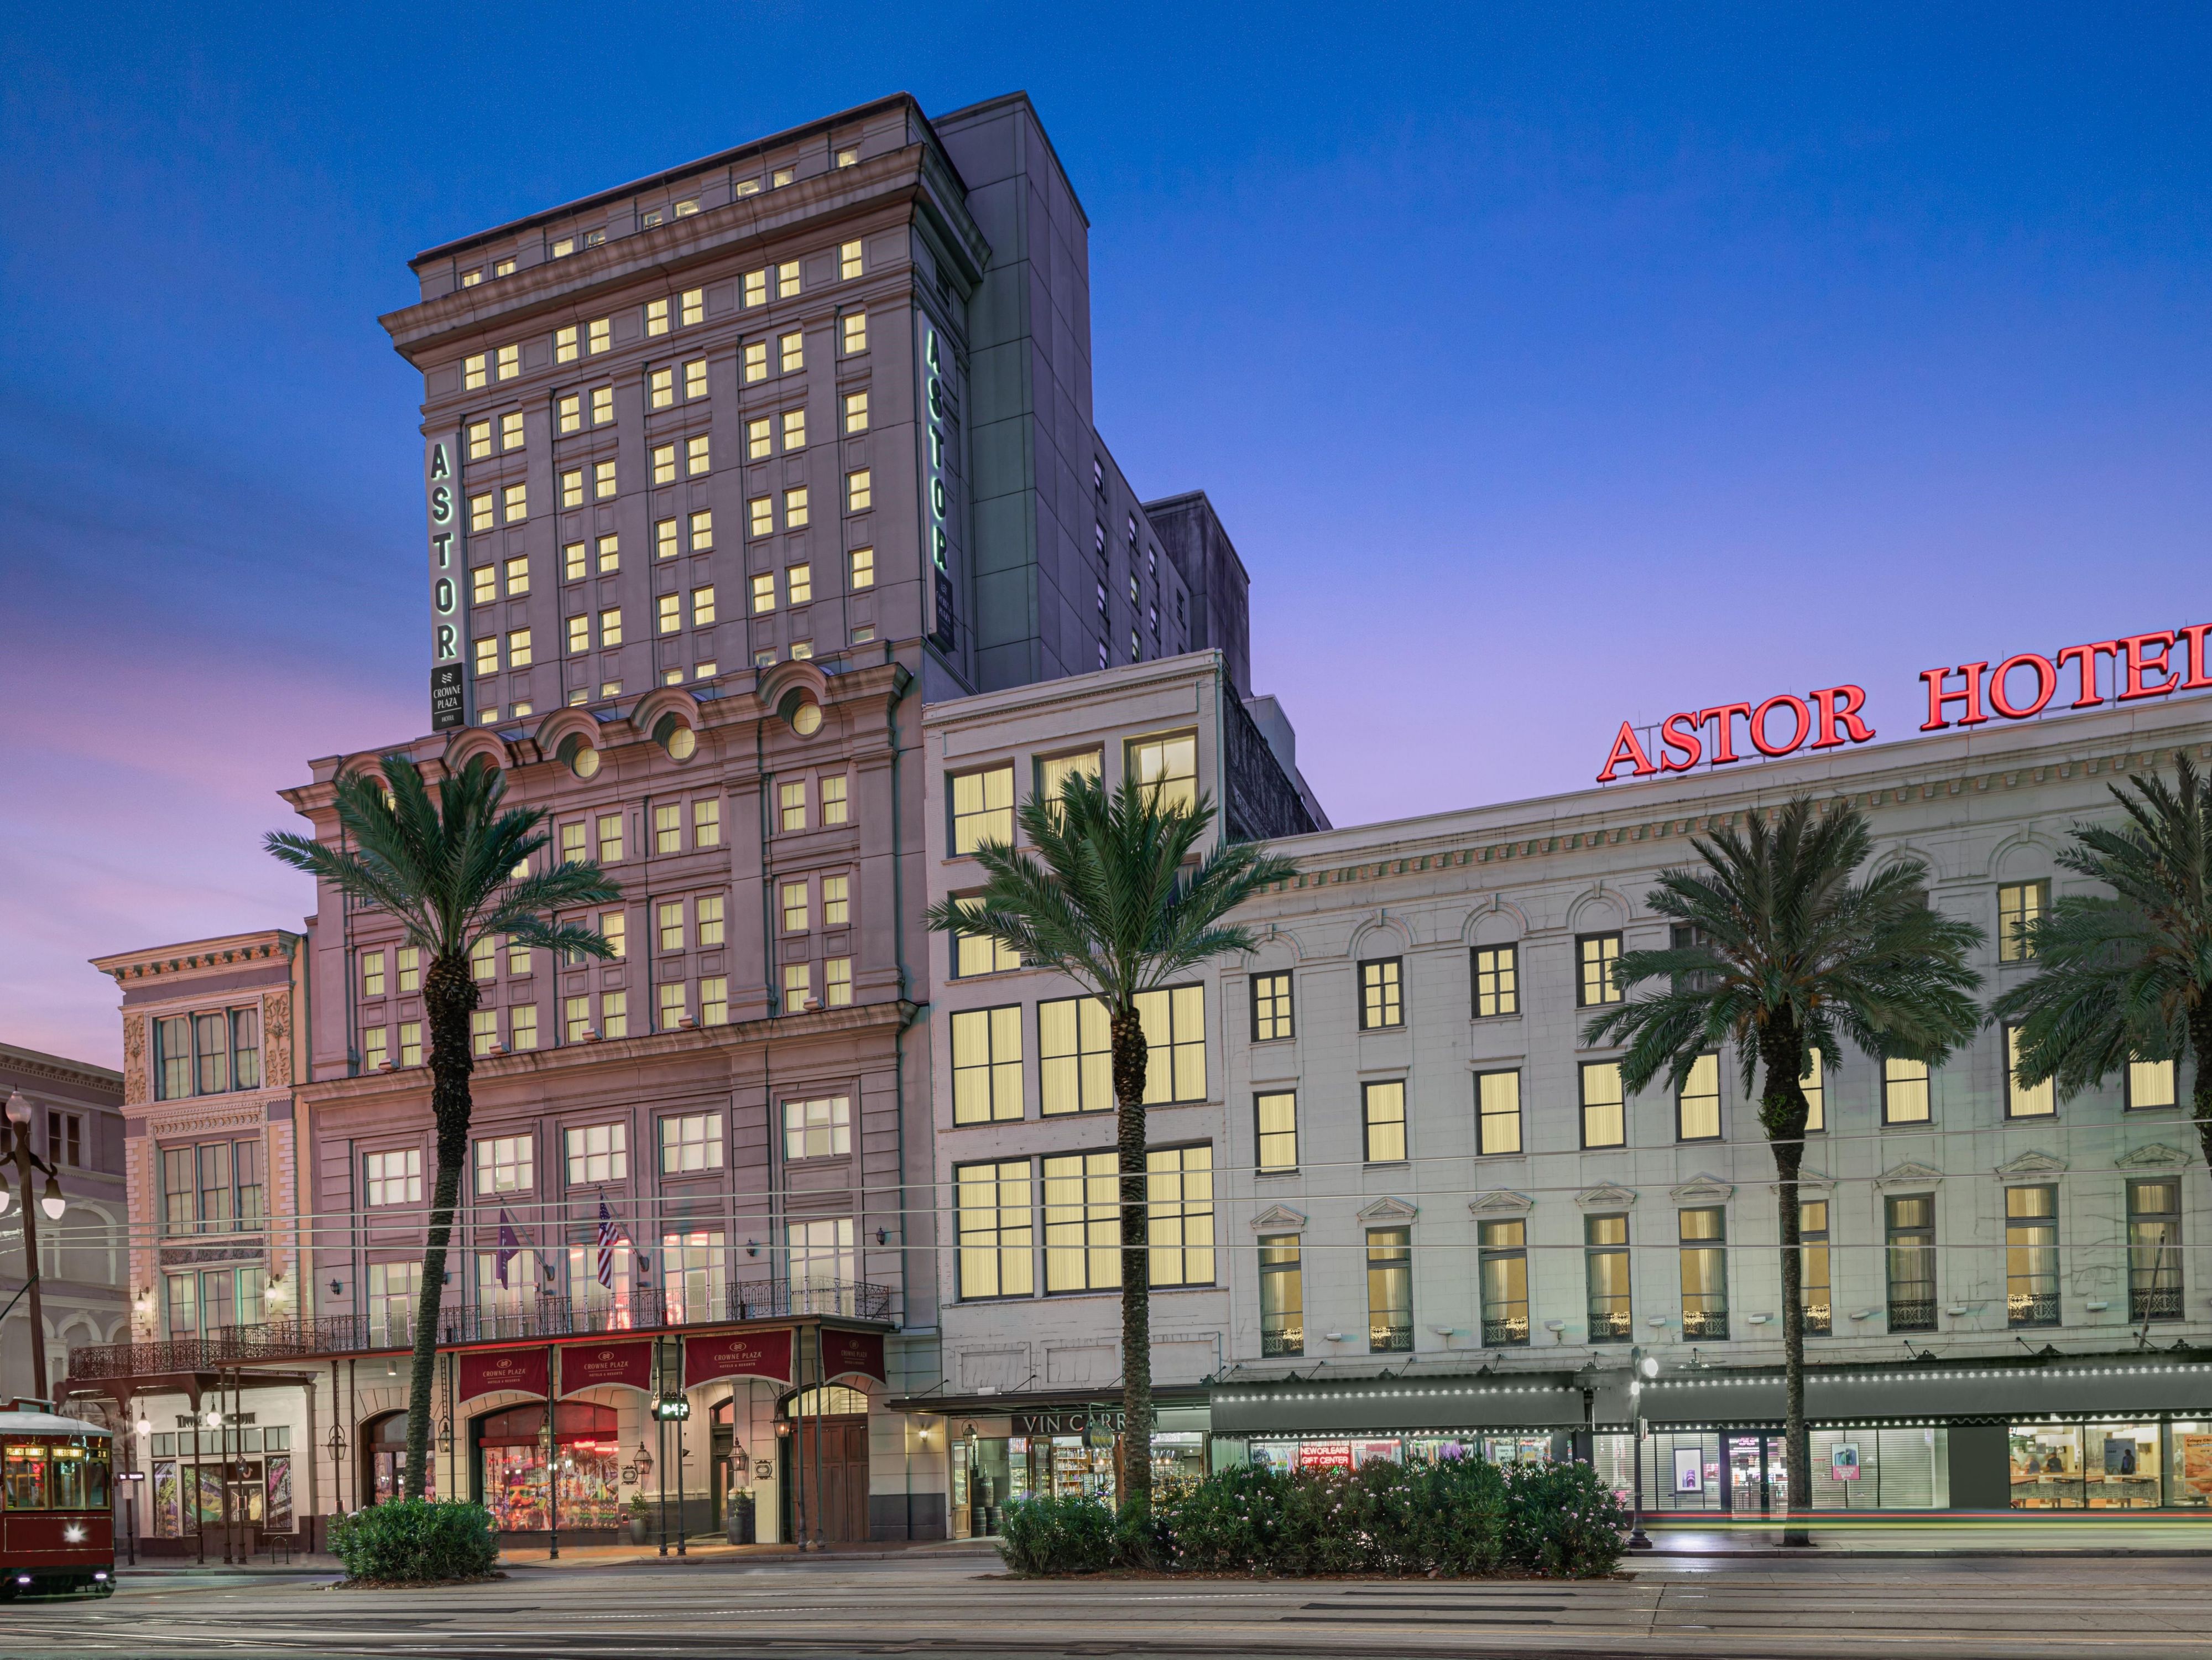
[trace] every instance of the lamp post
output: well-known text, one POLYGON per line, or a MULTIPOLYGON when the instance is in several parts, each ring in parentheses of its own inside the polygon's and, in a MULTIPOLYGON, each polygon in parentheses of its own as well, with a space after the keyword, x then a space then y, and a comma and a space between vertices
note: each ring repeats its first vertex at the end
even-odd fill
MULTIPOLYGON (((5 1104, 4 1145, 0 1145, 0 1162, 13 1163, 17 1173, 23 1219, 27 1281, 23 1292, 28 1299, 33 1394, 41 1400, 47 1399, 47 1373, 35 1225, 37 1212, 43 1211, 50 1220, 59 1220, 67 1207, 55 1167, 39 1157, 33 1146, 31 1104, 19 1090, 9 1092, 5 1104), (47 1178, 35 1208, 32 1203, 33 1171, 43 1171, 47 1178)), ((0 1213, 4 1213, 9 1197, 0 1186, 0 1213)))
POLYGON ((1644 1526, 1643 1513, 1642 1450, 1646 1434, 1647 1421, 1641 1409, 1640 1396, 1645 1382, 1656 1377, 1661 1366, 1656 1356, 1637 1353, 1634 1357, 1635 1375, 1631 1380, 1631 1397, 1634 1420, 1632 1455, 1633 1505, 1630 1550, 1651 1550, 1652 1545, 1644 1526))

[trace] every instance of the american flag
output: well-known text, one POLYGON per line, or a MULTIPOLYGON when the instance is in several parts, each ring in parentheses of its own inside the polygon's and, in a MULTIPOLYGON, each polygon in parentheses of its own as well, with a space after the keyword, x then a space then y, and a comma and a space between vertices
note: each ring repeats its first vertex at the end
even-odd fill
POLYGON ((612 1289, 614 1276, 614 1248, 618 1237, 617 1230, 603 1194, 599 1198, 597 1237, 597 1278, 602 1287, 612 1289))

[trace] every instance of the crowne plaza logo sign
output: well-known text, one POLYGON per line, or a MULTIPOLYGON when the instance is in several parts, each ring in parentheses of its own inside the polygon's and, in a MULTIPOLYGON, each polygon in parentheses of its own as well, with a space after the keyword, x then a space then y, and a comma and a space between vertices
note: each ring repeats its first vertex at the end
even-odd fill
MULTIPOLYGON (((2057 708, 2076 710, 2212 689, 2207 659, 2211 623, 2067 646, 2049 657, 2037 651, 1923 671, 1927 717, 1922 733, 1977 727, 1992 720, 2024 721, 2057 708)), ((1772 757, 1868 743, 1878 735, 1863 717, 1867 692, 1856 684, 1814 690, 1803 696, 1784 691, 1757 702, 1738 702, 1672 713, 1656 725, 1655 742, 1648 748, 1635 725, 1624 720, 1595 781, 1609 784, 1622 775, 1646 777, 1732 763, 1755 754, 1772 757)))

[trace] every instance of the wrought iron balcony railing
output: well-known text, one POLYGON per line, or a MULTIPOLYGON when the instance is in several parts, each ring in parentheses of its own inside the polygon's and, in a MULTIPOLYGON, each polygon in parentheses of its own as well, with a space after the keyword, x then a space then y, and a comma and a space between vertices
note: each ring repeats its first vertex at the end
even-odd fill
MULTIPOLYGON (((441 1345, 547 1339, 628 1331, 650 1332, 799 1316, 820 1316, 882 1322, 890 1316, 891 1288, 865 1281, 811 1286, 765 1279, 687 1295, 649 1287, 625 1297, 538 1297, 525 1306, 446 1308, 440 1314, 441 1345)), ((387 1316, 356 1315, 228 1327, 163 1341, 72 1347, 69 1376, 81 1381, 204 1371, 289 1359, 412 1347, 413 1316, 402 1308, 387 1316)))
POLYGON ((1717 1309, 1701 1309, 1686 1308, 1682 1314, 1682 1331, 1685 1340, 1722 1341, 1728 1339, 1729 1329, 1729 1311, 1724 1307, 1717 1309))
POLYGON ((1279 1328, 1263 1328, 1261 1337, 1262 1359, 1302 1356, 1304 1352, 1303 1326, 1290 1326, 1279 1328))
POLYGON ((1632 1321, 1630 1310, 1595 1307, 1589 1310, 1589 1336, 1592 1342, 1628 1340, 1632 1335, 1632 1321))
POLYGON ((1887 1305, 1887 1330, 1892 1333, 1932 1331, 1936 1329, 1936 1304, 1933 1298, 1892 1299, 1887 1305))
POLYGON ((2060 1301, 2057 1292, 2010 1292, 2007 1300, 2008 1323, 2010 1327, 2054 1326, 2060 1323, 2060 1301))
POLYGON ((2134 1321, 2178 1319, 2184 1316, 2182 1292, 2179 1286, 2166 1286, 2149 1287, 2133 1287, 2130 1291, 2130 1319, 2134 1321))
POLYGON ((1523 1312, 1495 1319, 1486 1318, 1482 1322, 1483 1345, 1487 1347, 1526 1346, 1529 1341, 1530 1328, 1528 1315, 1523 1312))
POLYGON ((1410 1352, 1413 1347, 1413 1324, 1382 1319, 1370 1320, 1370 1353, 1410 1352))

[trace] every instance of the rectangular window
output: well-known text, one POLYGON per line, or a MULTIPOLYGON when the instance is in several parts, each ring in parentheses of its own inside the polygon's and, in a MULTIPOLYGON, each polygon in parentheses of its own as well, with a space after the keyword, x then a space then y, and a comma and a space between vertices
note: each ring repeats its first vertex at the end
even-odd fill
POLYGON ((603 866, 622 861, 623 854, 623 817, 618 813, 598 815, 596 826, 598 851, 598 861, 603 866))
POLYGON ((192 1231, 198 1217, 197 1199, 196 1154, 191 1146, 162 1148, 164 1189, 164 1219, 170 1234, 187 1234, 192 1231))
POLYGON ((796 297, 801 291, 801 264, 796 260, 781 263, 775 267, 776 283, 776 296, 780 299, 796 297))
POLYGON ((688 1019, 688 1001, 685 985, 679 981, 661 983, 657 989, 658 1006, 657 1010, 658 1031, 667 1031, 680 1029, 688 1019))
POLYGON ((1107 1290, 1120 1285, 1118 1156, 1109 1152, 1046 1157, 1042 1168, 1047 1292, 1107 1290))
POLYGON ((362 1067, 365 1072, 374 1072, 388 1062, 388 1031, 384 1025, 374 1025, 365 1029, 362 1034, 362 1067))
POLYGON ((719 1228, 661 1234, 662 1286, 665 1321, 677 1325, 724 1317, 728 1313, 726 1237, 719 1228))
POLYGON ((1832 1332, 1832 1314, 1828 1203, 1825 1201, 1811 1201, 1800 1203, 1801 1270, 1801 1301, 1806 1334, 1826 1336, 1832 1332))
POLYGON ((672 483, 676 478, 675 446, 672 443, 652 447, 649 456, 652 483, 656 485, 672 483))
POLYGON ((720 806, 718 798, 694 800, 692 805, 693 824, 693 842, 695 848, 708 848, 720 845, 720 806))
POLYGON ((1185 733, 1128 741, 1124 757, 1127 775, 1164 810, 1179 806, 1187 811, 1195 810, 1197 786, 1194 733, 1185 733))
POLYGON ((402 1347, 412 1341, 420 1269, 420 1262, 380 1262, 368 1264, 368 1305, 371 1347, 402 1347))
MULTIPOLYGON (((191 1025, 186 1016, 159 1019, 154 1023, 158 1098, 171 1099, 189 1098, 192 1093, 192 1054, 191 1025)), ((364 997, 383 995, 383 960, 381 952, 366 952, 360 958, 364 997)))
POLYGON ((580 1043, 588 1040, 592 1033, 589 998, 586 995, 565 998, 563 1005, 564 1027, 564 1041, 569 1043, 580 1043))
POLYGON ((682 808, 679 803, 655 805, 653 811, 654 852, 664 854, 680 852, 682 848, 682 808))
MULTIPOLYGON (((229 1143, 204 1143, 197 1148, 198 1193, 198 1229, 204 1232, 230 1232, 234 1223, 231 1152, 229 1143)), ((419 1153, 416 1154, 417 1177, 415 1198, 419 1199, 419 1153)))
POLYGON ((690 548, 695 554, 710 551, 714 546, 713 515, 711 510, 701 509, 689 514, 690 548))
POLYGON ((956 1125, 1019 1120, 1024 1115, 1022 1067, 1022 1011, 1018 1005, 990 1009, 955 1011, 951 1018, 953 1122, 956 1125))
POLYGON ((657 947, 664 953, 677 953, 684 951, 686 933, 684 901, 677 900, 659 903, 656 909, 657 947))
POLYGON ((1413 1348, 1410 1228, 1370 1229, 1366 1235, 1367 1280, 1370 1353, 1408 1353, 1413 1348))
POLYGON ((2125 1073, 2125 1110, 2131 1110, 2171 1108, 2176 1104, 2176 1071, 2174 1061, 2131 1061, 2125 1073))
POLYGON ((824 776, 820 781, 822 808, 822 822, 826 826, 842 825, 848 822, 848 781, 842 775, 824 776))
MULTIPOLYGON (((794 607, 810 604, 811 599, 811 563, 801 562, 789 566, 785 574, 787 603, 794 607)), ((794 646, 793 657, 801 655, 794 646)))
POLYGON ((806 445, 806 417, 804 408, 785 410, 781 416, 781 447, 787 452, 801 451, 806 445))
POLYGON ((227 1019, 222 1012, 194 1016, 194 1027, 197 1064, 196 1092, 203 1095, 226 1091, 230 1088, 229 1051, 227 1019))
POLYGON ((1613 980, 1613 970, 1621 953, 1622 936, 1617 933, 1578 936, 1577 942, 1579 971, 1577 1001, 1579 1006, 1595 1006, 1620 1002, 1625 994, 1613 980))
POLYGON ((685 469, 687 477, 697 477, 711 471, 711 435, 701 434, 690 436, 685 441, 685 469))
POLYGON ((1631 1292, 1628 1217, 1625 1214, 1585 1216, 1585 1265, 1589 1341, 1595 1343, 1630 1341, 1633 1335, 1631 1292))
POLYGON ((1887 1323, 1890 1333, 1935 1331, 1936 1328, 1936 1253, 1933 1195, 1921 1195, 1886 1197, 1887 1323))
POLYGON ((700 1024, 703 1026, 719 1026, 727 1024, 726 976, 705 976, 700 980, 700 1024))
POLYGON ((970 977, 1016 970, 1021 965, 1018 952, 986 934, 961 933, 952 935, 951 953, 955 977, 970 977))
POLYGON ((1676 1095, 1678 1140, 1718 1140, 1721 1135, 1719 1057, 1715 1053, 1699 1055, 1676 1095))
POLYGON ((1807 1132, 1825 1131, 1824 1062, 1818 1049, 1809 1051, 1808 1070, 1799 1081, 1808 1104, 1807 1132))
POLYGON ((1296 1357, 1304 1353, 1303 1295, 1300 1238, 1297 1234, 1261 1235, 1258 1239, 1262 1358, 1296 1357))
POLYGON ((474 642, 475 660, 474 665, 475 673, 479 678, 495 674, 499 668, 499 647, 496 636, 477 638, 474 642))
POLYGON ((662 336, 668 332, 670 326, 670 301, 665 298, 647 301, 645 308, 646 335, 649 337, 662 336))
POLYGON ((1478 1073, 1475 1079, 1479 1155, 1486 1156, 1518 1154, 1523 1151, 1521 1116, 1521 1075, 1518 1068, 1478 1073))
POLYGON ((2033 1086, 2023 1084, 2019 1077, 2020 1053, 2020 1028, 2014 1025, 2004 1026, 2007 1059, 2007 1117, 2019 1118, 2055 1116, 2057 1110, 2054 1080, 2048 1079, 2033 1086))
POLYGON ((964 1300, 1032 1295, 1034 1292, 1033 1222, 1029 1161, 1015 1160, 957 1166, 954 1170, 957 1293, 964 1300))
POLYGON ((1364 1158, 1370 1164, 1402 1162, 1407 1158, 1404 1080, 1389 1080, 1362 1085, 1364 1158))
POLYGON ((523 447, 525 441, 523 417, 520 411, 508 411, 501 417, 501 447, 503 451, 510 451, 523 447))
POLYGON ((465 390, 482 389, 487 383, 487 354, 475 354, 465 358, 465 390))
POLYGON ((780 372, 788 374, 804 370, 803 334, 795 331, 782 335, 779 339, 780 372))
POLYGON ((485 605, 495 602, 497 597, 496 566, 487 564, 471 570, 471 603, 477 605, 485 605))
POLYGON ((422 1201, 422 1160, 420 1148, 370 1153, 364 1155, 364 1203, 368 1208, 419 1204, 422 1201))
POLYGON ((506 560, 503 567, 504 591, 507 597, 513 598, 526 595, 530 592, 529 562, 526 556, 506 560))
POLYGON ((591 642, 591 623, 588 617, 580 615, 567 618, 567 648, 569 654, 580 654, 589 651, 591 642))
POLYGON ((864 389, 845 394, 842 398, 843 429, 848 435, 866 433, 869 429, 869 392, 864 389))
POLYGON ((495 499, 491 493, 486 492, 469 497, 469 529, 471 533, 485 533, 493 529, 495 522, 495 499))
POLYGON ((675 557, 679 551, 677 525, 673 519, 657 521, 653 527, 655 559, 666 559, 675 557))
POLYGON ((1404 1023, 1401 991, 1402 959, 1394 958, 1364 961, 1359 965, 1361 995, 1360 1025, 1363 1030, 1401 1026, 1404 1023))
POLYGON ((1998 939, 2000 963, 2032 961, 2035 954, 2029 930, 2048 913, 2050 903, 2049 880, 2038 880, 2001 885, 1998 890, 1998 939))
POLYGON ((661 1173, 665 1177, 720 1171, 723 1165, 723 1120, 719 1112, 665 1116, 659 1120, 661 1173))
POLYGON ((627 1036, 627 994, 623 991, 608 991, 602 994, 600 1000, 600 1030, 602 1037, 607 1039, 618 1039, 627 1036))
POLYGON ((1292 1091, 1262 1092, 1255 1097, 1257 1167, 1260 1172, 1273 1174, 1294 1171, 1297 1165, 1297 1095, 1292 1091))
POLYGON ((702 948, 718 947, 724 944, 724 898, 719 895, 700 896, 695 902, 698 942, 702 948))
POLYGON ((853 1000, 852 959, 848 957, 832 957, 825 959, 825 1003, 830 1007, 850 1006, 853 1000))
POLYGON ((580 354, 580 331, 577 325, 566 325, 556 328, 555 360, 558 364, 577 361, 580 354))
POLYGON ((1583 1146, 1586 1149, 1626 1146, 1625 1097, 1619 1062, 1596 1061, 1583 1063, 1580 1068, 1581 1112, 1583 1146))
POLYGON ((1483 1347, 1525 1347, 1530 1341, 1525 1220, 1512 1218, 1479 1224, 1479 1264, 1483 1347))
POLYGON ((656 611, 657 632, 663 634, 679 632, 682 626, 682 598, 677 594, 664 594, 657 597, 656 611))
POLYGON ((586 326, 587 351, 591 355, 598 355, 611 349, 611 317, 588 320, 586 326))
POLYGON ((1215 1279, 1215 1226, 1211 1146, 1204 1145, 1147 1151, 1146 1183, 1150 1283, 1153 1287, 1212 1285, 1215 1279))
POLYGON ((848 556, 849 587, 855 591, 873 587, 875 578, 874 554, 872 546, 853 550, 848 556))
POLYGON ((847 475, 847 511, 856 514, 868 510, 872 505, 872 470, 866 468, 854 470, 847 475))
MULTIPOLYGON (((703 289, 692 289, 682 292, 679 297, 679 320, 684 326, 694 326, 703 321, 704 311, 703 289)), ((675 204, 674 212, 678 216, 685 216, 698 210, 696 201, 684 201, 675 204)))
POLYGON ((771 613, 775 608, 775 579, 773 573, 755 575, 751 580, 751 606, 755 615, 771 613))
POLYGON ((786 529, 796 529, 804 527, 810 523, 809 493, 807 487, 787 488, 783 492, 783 508, 786 529))
POLYGON ((474 1142, 475 1193, 481 1196, 530 1191, 533 1185, 532 1139, 527 1135, 481 1139, 474 1142))
POLYGON ((538 1010, 534 1004, 526 1003, 514 1006, 509 1009, 510 1035, 510 1048, 518 1052, 533 1051, 538 1048, 538 1010))
POLYGON ((422 1022, 400 1022, 398 1028, 399 1064, 402 1067, 420 1067, 422 1063, 422 1022))
POLYGON ((863 354, 868 350, 867 325, 866 313, 850 313, 841 319, 843 354, 848 356, 863 354))
POLYGON ((1145 1105, 1201 1101, 1206 1098, 1206 1064, 1203 987, 1188 986, 1139 993, 1133 1001, 1149 1049, 1145 1105))
POLYGON ((628 1178, 627 1150, 627 1125, 620 1122, 568 1128, 563 1133, 568 1186, 577 1187, 624 1181, 628 1178))
POLYGON ((502 494, 502 512, 504 523, 520 522, 527 519, 527 487, 526 483, 518 483, 505 486, 502 494))
POLYGON ((509 631, 507 635, 507 666, 512 670, 529 666, 532 660, 532 631, 527 629, 509 631))
POLYGON ((823 924, 825 928, 841 928, 849 925, 849 879, 846 875, 824 875, 821 879, 823 924))
POLYGON ((745 343, 742 350, 744 380, 748 384, 756 383, 768 377, 767 344, 764 340, 745 343))
POLYGON ((1010 845, 1013 839, 1014 771, 1011 764, 956 775, 950 781, 952 817, 952 848, 954 854, 969 854, 988 842, 1010 845))
POLYGON ((492 1055, 498 1047, 498 1011, 495 1008, 471 1011, 471 1055, 480 1058, 492 1055))
POLYGON ((581 396, 572 393, 561 396, 557 404, 557 430, 562 436, 580 432, 583 424, 581 396))
POLYGON ((2005 1189, 2008 1325, 2012 1327, 2057 1325, 2060 1322, 2057 1227, 2057 1189, 2055 1186, 2012 1186, 2005 1189))
POLYGON ((788 1011, 796 1012, 805 1010, 812 1000, 811 965, 805 963, 792 963, 785 964, 782 979, 784 1007, 788 1011))
POLYGON ((859 240, 841 243, 839 250, 839 272, 841 280, 852 280, 863 275, 863 244, 859 240))
POLYGON ((1928 1064, 1920 1061, 1890 1059, 1884 1061, 1883 1097, 1883 1123, 1887 1124, 1928 1122, 1930 1119, 1929 1079, 1928 1064))
POLYGON ((771 498, 763 496, 750 499, 748 503, 750 534, 755 538, 765 537, 772 533, 774 529, 773 506, 771 498))
POLYGON ((848 1155, 850 1149, 849 1098, 845 1095, 785 1102, 786 1158, 794 1159, 848 1155))
POLYGON ((248 1008, 231 1011, 228 1018, 232 1066, 232 1087, 240 1090, 258 1089, 261 1085, 259 1021, 258 1009, 248 1008))
POLYGON ((1715 1207, 1685 1209, 1678 1213, 1682 1333, 1686 1340, 1723 1341, 1729 1336, 1725 1243, 1725 1208, 1715 1207))
POLYGON ((656 410, 672 406, 676 400, 674 378, 674 369, 671 367, 661 367, 651 370, 648 374, 648 407, 656 410))
POLYGON ((1042 1001, 1037 1006, 1040 1060, 1041 1111, 1043 1116, 1111 1110, 1115 1105, 1111 1091, 1109 1022, 1103 1004, 1087 997, 1042 1001))
POLYGON ((858 1278, 853 1219, 848 1218, 817 1218, 789 1224, 787 1231, 791 1282, 800 1299, 799 1306, 811 1312, 852 1314, 853 1289, 858 1278))
POLYGON ((496 354, 496 377, 502 380, 516 376, 520 372, 520 344, 512 344, 498 347, 496 354))
POLYGON ((761 460, 769 458, 774 453, 773 429, 770 418, 762 417, 750 419, 745 423, 746 455, 749 460, 761 460))
POLYGON ((1251 982, 1253 1041, 1256 1043, 1291 1038, 1294 1034, 1290 972, 1254 975, 1251 982))
POLYGON ((806 787, 804 779, 781 783, 778 787, 779 800, 780 828, 787 832, 805 830, 807 827, 806 787))
POLYGON ((2129 1181, 2127 1189, 2130 1293, 2130 1319, 2134 1323, 2181 1319, 2184 1314, 2179 1181, 2173 1178, 2129 1181))
POLYGON ((708 391, 706 359, 696 359, 684 364, 684 395, 686 400, 694 400, 706 396, 708 391))
POLYGON ((614 418, 613 387, 610 385, 592 388, 591 394, 592 423, 594 426, 611 423, 614 418))
POLYGON ((1478 1018, 1492 1018, 1518 1014, 1517 970, 1517 945, 1479 948, 1474 950, 1474 1015, 1478 1018))
POLYGON ((84 1166, 84 1120, 82 1114, 50 1110, 46 1113, 46 1158, 52 1164, 80 1168, 84 1166))
POLYGON ((783 930, 787 933, 806 933, 810 927, 809 885, 805 879, 781 883, 781 904, 783 930))
MULTIPOLYGON (((605 500, 614 497, 617 492, 617 463, 613 460, 604 460, 593 464, 593 492, 595 499, 605 500)), ((601 540, 602 563, 601 568, 603 573, 607 568, 605 561, 605 540, 603 537, 601 540)))

